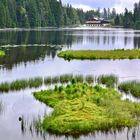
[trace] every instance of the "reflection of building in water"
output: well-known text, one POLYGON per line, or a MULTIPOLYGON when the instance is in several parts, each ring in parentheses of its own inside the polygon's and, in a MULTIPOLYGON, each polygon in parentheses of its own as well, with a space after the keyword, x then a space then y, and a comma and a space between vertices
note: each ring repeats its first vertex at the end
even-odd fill
POLYGON ((91 18, 93 19, 89 19, 88 22, 87 20, 85 24, 88 26, 110 26, 110 21, 105 20, 102 18, 91 18))

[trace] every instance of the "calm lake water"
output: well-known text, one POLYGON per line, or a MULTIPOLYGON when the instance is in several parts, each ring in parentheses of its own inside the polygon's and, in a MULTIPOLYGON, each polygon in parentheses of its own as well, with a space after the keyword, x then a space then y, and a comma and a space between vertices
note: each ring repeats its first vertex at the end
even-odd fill
MULTIPOLYGON (((121 29, 85 29, 77 28, 69 29, 71 28, 63 29, 47 29, 43 29, 25 30, 24 31, 20 29, 16 30, 0 30, 0 48, 6 51, 6 56, 0 60, 0 82, 7 81, 12 81, 18 79, 23 79, 40 76, 42 77, 49 76, 53 76, 62 74, 66 73, 81 74, 92 74, 96 76, 103 74, 114 74, 118 76, 120 82, 126 80, 133 80, 135 79, 140 80, 140 60, 111 60, 81 61, 74 60, 69 62, 64 60, 57 57, 57 53, 63 50, 72 49, 77 50, 81 49, 102 50, 123 49, 127 49, 140 48, 140 31, 121 29), (51 45, 51 47, 44 46, 47 44, 51 45), (26 44, 26 47, 21 44, 26 44)), ((30 128, 30 126, 33 120, 37 119, 40 115, 42 116, 47 113, 48 115, 52 110, 52 109, 37 101, 36 101, 32 95, 32 92, 42 89, 46 89, 44 86, 38 89, 29 89, 21 91, 15 92, 11 92, 8 94, 0 94, 0 140, 15 140, 13 139, 21 140, 57 140, 74 139, 70 137, 66 138, 65 136, 59 137, 54 136, 49 134, 41 134, 37 131, 30 128), (19 121, 19 117, 24 117, 25 121, 24 128, 19 121)), ((87 136, 82 136, 78 139, 85 140, 139 140, 140 136, 139 127, 129 130, 125 129, 119 132, 99 133, 91 134, 87 136)))

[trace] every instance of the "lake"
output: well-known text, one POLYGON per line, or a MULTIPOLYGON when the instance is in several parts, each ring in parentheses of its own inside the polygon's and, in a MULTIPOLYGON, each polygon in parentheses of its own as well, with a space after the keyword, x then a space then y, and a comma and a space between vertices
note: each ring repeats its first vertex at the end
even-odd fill
MULTIPOLYGON (((75 60, 69 62, 57 57, 57 53, 61 51, 70 49, 77 50, 81 49, 86 50, 103 50, 126 49, 136 49, 140 48, 140 31, 135 31, 131 29, 122 29, 90 28, 70 28, 52 29, 42 28, 40 29, 31 29, 33 30, 26 29, 0 30, 0 48, 6 51, 6 56, 0 59, 0 82, 8 81, 12 81, 18 79, 23 79, 36 77, 41 76, 41 77, 52 76, 63 74, 81 74, 85 75, 88 74, 92 74, 96 76, 103 74, 116 74, 119 78, 119 82, 127 80, 140 80, 140 60, 135 59, 133 60, 99 60, 93 61, 87 60, 83 61, 75 60)), ((15 140, 13 139, 22 140, 56 140, 73 139, 72 137, 68 137, 63 136, 59 137, 46 133, 39 133, 38 131, 31 127, 34 119, 41 117, 45 114, 49 114, 52 110, 52 109, 37 101, 33 98, 32 92, 48 88, 48 87, 43 86, 37 89, 28 89, 19 91, 0 94, 0 138, 3 140, 15 140), (25 121, 23 126, 19 120, 19 117, 24 117, 25 121)), ((100 132, 86 136, 82 136, 78 139, 85 140, 93 140, 91 139, 100 140, 129 140, 133 139, 136 140, 140 139, 139 126, 135 128, 130 130, 125 129, 120 131, 114 132, 110 132, 106 133, 100 132)))

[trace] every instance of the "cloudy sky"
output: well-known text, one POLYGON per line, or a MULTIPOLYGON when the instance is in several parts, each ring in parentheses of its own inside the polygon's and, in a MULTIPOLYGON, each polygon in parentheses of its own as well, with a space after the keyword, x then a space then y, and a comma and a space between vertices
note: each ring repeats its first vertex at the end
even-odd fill
POLYGON ((66 4, 64 3, 69 3, 73 5, 74 7, 79 8, 83 8, 84 10, 88 10, 98 8, 111 8, 115 7, 119 13, 124 11, 124 8, 134 9, 133 8, 134 3, 140 1, 138 0, 62 0, 63 3, 66 4))

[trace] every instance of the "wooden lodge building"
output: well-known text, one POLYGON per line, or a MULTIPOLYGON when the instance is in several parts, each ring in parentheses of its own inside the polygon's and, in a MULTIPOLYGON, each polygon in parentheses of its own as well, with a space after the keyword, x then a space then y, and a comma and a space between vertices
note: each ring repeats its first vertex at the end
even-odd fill
POLYGON ((91 19, 87 21, 86 21, 85 25, 86 23, 86 26, 109 26, 110 24, 110 22, 101 18, 94 18, 92 19, 91 19))

